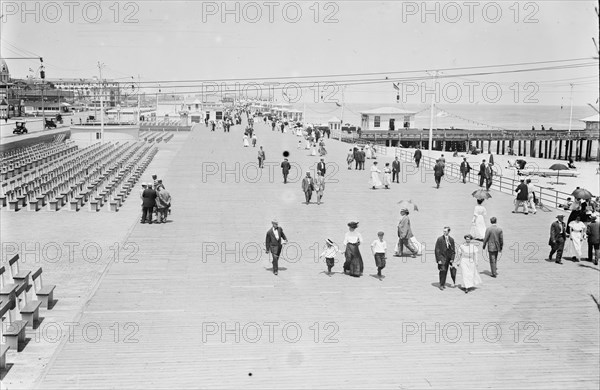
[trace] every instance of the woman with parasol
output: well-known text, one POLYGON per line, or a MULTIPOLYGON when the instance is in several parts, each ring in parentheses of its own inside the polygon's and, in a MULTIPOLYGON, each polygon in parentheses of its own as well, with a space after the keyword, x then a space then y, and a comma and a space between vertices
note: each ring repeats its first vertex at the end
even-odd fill
POLYGON ((484 199, 480 198, 481 199, 477 199, 477 204, 474 209, 471 227, 470 234, 474 239, 479 241, 483 241, 485 234, 486 229, 485 216, 487 215, 487 211, 484 206, 482 206, 484 199))

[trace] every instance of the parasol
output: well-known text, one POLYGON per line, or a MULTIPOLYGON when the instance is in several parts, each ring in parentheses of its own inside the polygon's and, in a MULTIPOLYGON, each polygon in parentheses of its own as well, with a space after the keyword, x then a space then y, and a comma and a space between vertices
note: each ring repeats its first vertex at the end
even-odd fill
POLYGON ((560 175, 560 170, 569 170, 569 169, 566 165, 558 163, 556 163, 549 167, 550 171, 551 170, 559 171, 557 173, 557 180, 556 184, 559 184, 558 179, 560 175))
POLYGON ((576 198, 588 200, 592 198, 593 196, 591 192, 583 188, 577 188, 570 194, 572 195, 576 198))
POLYGON ((400 209, 406 208, 407 210, 412 211, 410 210, 419 211, 418 207, 416 204, 412 203, 412 200, 401 200, 401 201, 397 203, 400 205, 400 209))
POLYGON ((473 197, 479 200, 480 199, 486 200, 492 198, 491 194, 486 190, 484 189, 479 189, 475 191, 472 194, 473 197))

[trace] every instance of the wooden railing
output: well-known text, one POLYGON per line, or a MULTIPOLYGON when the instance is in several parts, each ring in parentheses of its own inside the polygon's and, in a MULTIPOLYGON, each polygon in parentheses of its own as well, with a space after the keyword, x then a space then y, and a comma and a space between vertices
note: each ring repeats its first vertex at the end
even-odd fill
MULTIPOLYGON (((560 208, 560 205, 566 203, 566 198, 573 196, 565 192, 544 187, 534 184, 536 196, 541 204, 547 207, 560 208)), ((516 188, 520 183, 521 178, 511 178, 498 174, 493 177, 491 189, 513 195, 516 188)), ((413 156, 412 152, 399 148, 388 147, 375 144, 374 146, 378 156, 382 156, 399 157, 400 160, 408 162, 413 160, 413 156), (393 153, 389 153, 388 150, 393 150, 393 153)), ((445 174, 454 178, 458 181, 463 178, 460 171, 460 165, 452 163, 446 163, 445 168, 445 174)), ((362 145, 369 141, 358 137, 355 133, 352 134, 342 133, 342 141, 362 145)), ((435 162, 434 158, 423 156, 420 163, 424 169, 433 169, 435 162)), ((467 181, 478 183, 480 178, 475 170, 471 170, 467 176, 467 181)), ((340 132, 332 132, 331 139, 339 140, 340 132)))

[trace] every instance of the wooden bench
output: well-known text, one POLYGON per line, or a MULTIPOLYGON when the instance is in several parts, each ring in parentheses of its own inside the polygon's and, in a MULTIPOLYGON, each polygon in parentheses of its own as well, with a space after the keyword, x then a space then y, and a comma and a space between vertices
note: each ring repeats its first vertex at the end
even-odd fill
POLYGON ((80 201, 76 199, 69 201, 70 209, 70 211, 79 211, 80 203, 80 201))
POLYGON ((11 300, 14 296, 15 291, 19 284, 10 283, 6 283, 4 279, 5 268, 3 265, 0 269, 0 301, 6 302, 11 300))
POLYGON ((53 302, 53 293, 56 286, 54 285, 48 285, 44 286, 42 278, 42 269, 40 268, 32 274, 33 284, 36 295, 38 299, 47 309, 51 309, 51 306, 53 302))
POLYGON ((29 211, 39 211, 40 207, 40 203, 38 199, 34 200, 29 201, 29 211))
POLYGON ((18 211, 20 208, 20 200, 9 200, 8 202, 9 206, 9 210, 12 211, 18 211))
POLYGON ((5 370, 6 368, 6 354, 7 352, 10 348, 11 347, 5 344, 0 344, 0 370, 5 370))
POLYGON ((49 201, 48 204, 48 211, 58 211, 62 202, 60 199, 56 198, 53 198, 55 199, 49 201))
POLYGON ((97 200, 90 200, 89 203, 89 211, 93 211, 98 212, 100 209, 100 202, 97 200))
POLYGON ((9 260, 9 265, 13 281, 18 285, 25 284, 29 289, 29 278, 32 271, 20 271, 19 266, 19 256, 18 254, 14 256, 9 260))
POLYGON ((3 329, 3 336, 6 341, 6 344, 12 349, 19 352, 19 345, 24 345, 26 336, 25 330, 27 322, 22 320, 16 320, 16 315, 13 315, 13 311, 16 311, 16 298, 13 296, 10 301, 3 303, 8 307, 6 311, 8 312, 9 322, 6 326, 2 323, 3 329))
MULTIPOLYGON (((0 342, 3 338, 4 320, 5 313, 9 310, 10 306, 10 302, 6 302, 2 301, 0 304, 0 342)), ((6 369, 6 354, 10 347, 9 345, 4 344, 0 344, 0 370, 6 369)))
POLYGON ((33 328, 35 323, 37 323, 39 319, 39 309, 42 304, 42 301, 32 299, 28 301, 28 296, 27 289, 25 285, 20 285, 17 289, 15 293, 17 305, 21 316, 22 320, 26 322, 26 326, 33 328))

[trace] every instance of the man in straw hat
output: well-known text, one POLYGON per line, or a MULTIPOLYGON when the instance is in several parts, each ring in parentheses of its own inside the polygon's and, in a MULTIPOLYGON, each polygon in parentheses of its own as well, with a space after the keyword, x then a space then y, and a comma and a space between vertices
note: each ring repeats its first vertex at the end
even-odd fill
POLYGON ((278 275, 278 262, 282 247, 287 241, 287 238, 284 233, 281 227, 278 226, 278 222, 275 218, 272 221, 272 228, 267 231, 266 238, 266 254, 271 253, 272 257, 273 271, 274 275, 278 275))
POLYGON ((403 247, 406 246, 411 253, 411 257, 415 259, 417 252, 418 254, 418 249, 412 244, 411 239, 413 235, 410 223, 409 212, 407 208, 402 208, 400 212, 401 216, 398 227, 398 235, 399 239, 395 256, 402 256, 403 252, 403 247))
POLYGON ((565 243, 566 235, 566 226, 564 222, 564 215, 560 214, 562 215, 557 215, 557 220, 551 224, 550 233, 549 244, 551 247, 551 251, 549 255, 549 260, 551 260, 555 252, 556 254, 556 264, 562 264, 562 256, 565 243))

